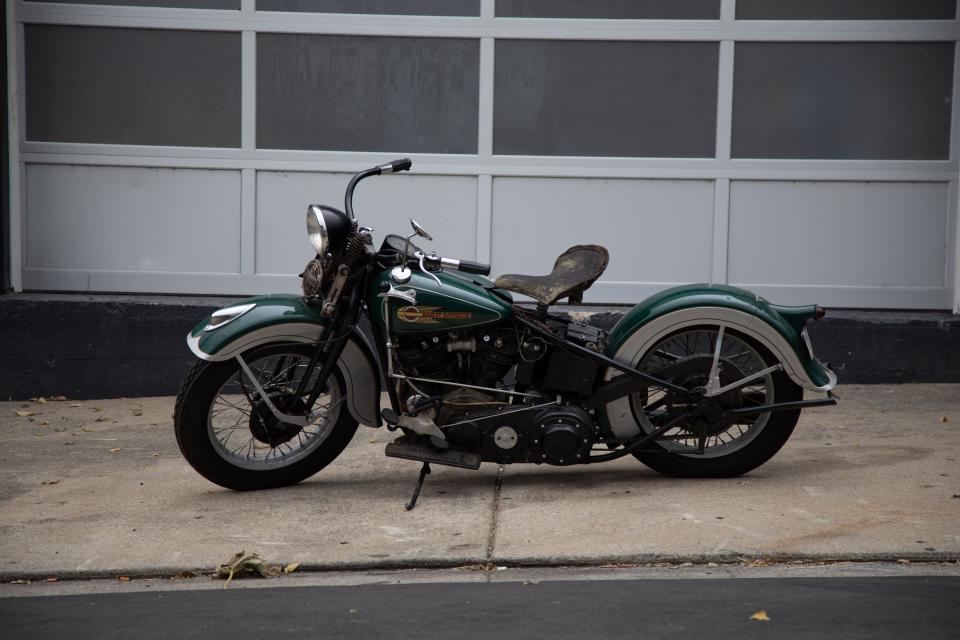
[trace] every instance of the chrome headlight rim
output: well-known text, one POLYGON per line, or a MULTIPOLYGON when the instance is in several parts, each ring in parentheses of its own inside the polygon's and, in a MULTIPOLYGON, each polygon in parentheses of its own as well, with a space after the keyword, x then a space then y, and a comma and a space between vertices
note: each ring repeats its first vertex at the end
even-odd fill
POLYGON ((318 205, 310 205, 307 210, 306 221, 308 240, 318 256, 323 256, 326 252, 329 245, 329 236, 323 212, 318 205))
POLYGON ((204 331, 212 331, 220 328, 242 316, 254 308, 257 303, 249 303, 220 309, 212 313, 207 325, 204 327, 204 331))

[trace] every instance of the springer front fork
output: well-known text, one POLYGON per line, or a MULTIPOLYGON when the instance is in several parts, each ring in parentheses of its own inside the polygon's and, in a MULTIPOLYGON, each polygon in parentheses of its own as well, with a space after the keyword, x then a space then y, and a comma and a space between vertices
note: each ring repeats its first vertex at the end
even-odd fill
POLYGON ((242 371, 266 406, 279 421, 300 426, 309 426, 324 415, 320 411, 313 411, 313 407, 319 397, 328 387, 327 382, 344 349, 356 322, 356 306, 358 301, 352 295, 349 307, 341 312, 331 314, 330 322, 322 332, 305 370, 299 380, 293 394, 295 398, 300 398, 310 391, 301 416, 282 412, 271 399, 241 354, 235 356, 242 371), (308 389, 311 379, 315 380, 312 388, 308 389), (319 371, 314 378, 314 372, 319 365, 319 371))

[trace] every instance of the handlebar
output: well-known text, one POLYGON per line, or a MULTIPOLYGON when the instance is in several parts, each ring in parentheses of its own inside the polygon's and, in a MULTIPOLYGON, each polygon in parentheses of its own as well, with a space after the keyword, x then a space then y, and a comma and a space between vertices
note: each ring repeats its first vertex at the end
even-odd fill
POLYGON ((489 275, 491 270, 491 265, 465 260, 460 260, 443 257, 440 260, 440 264, 463 272, 485 276, 489 275))
POLYGON ((403 158, 362 171, 353 176, 347 188, 345 195, 345 211, 351 220, 355 220, 355 216, 353 212, 353 195, 356 185, 362 180, 371 176, 406 171, 412 167, 412 161, 408 158, 403 158))
POLYGON ((403 158, 391 162, 378 167, 381 171, 382 174, 386 174, 391 173, 405 171, 409 170, 412 166, 412 161, 408 158, 403 158))
MULTIPOLYGON (((353 176, 349 183, 345 193, 345 211, 352 221, 356 219, 353 211, 353 195, 356 185, 362 180, 371 176, 407 171, 412 168, 412 161, 408 158, 403 158, 362 171, 353 176)), ((491 269, 490 265, 477 262, 441 257, 432 254, 422 258, 440 266, 445 266, 462 272, 486 276, 490 274, 491 269)))

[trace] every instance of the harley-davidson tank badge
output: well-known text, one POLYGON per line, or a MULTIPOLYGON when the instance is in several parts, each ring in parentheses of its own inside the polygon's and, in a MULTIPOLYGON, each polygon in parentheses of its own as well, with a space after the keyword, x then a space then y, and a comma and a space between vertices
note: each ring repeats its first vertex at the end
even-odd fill
POLYGON ((397 318, 405 322, 413 323, 436 324, 443 320, 467 320, 472 318, 472 312, 466 311, 445 311, 440 307, 428 307, 406 306, 397 310, 397 318))

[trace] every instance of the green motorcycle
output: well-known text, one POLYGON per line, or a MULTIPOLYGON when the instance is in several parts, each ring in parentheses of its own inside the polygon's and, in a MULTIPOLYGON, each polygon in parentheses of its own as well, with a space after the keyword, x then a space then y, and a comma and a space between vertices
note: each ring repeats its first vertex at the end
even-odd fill
POLYGON ((577 245, 560 254, 549 276, 503 275, 491 282, 489 265, 439 256, 414 245, 413 238, 433 239, 417 222, 407 237, 391 235, 375 250, 370 229, 357 224, 352 205, 354 188, 367 177, 408 170, 412 163, 405 158, 361 172, 350 180, 345 197, 345 213, 323 204, 307 207, 307 233, 316 255, 302 272, 303 295, 262 295, 214 312, 191 331, 186 342, 200 361, 190 371, 177 398, 174 430, 186 461, 211 482, 239 491, 292 485, 318 472, 345 450, 359 424, 397 431, 397 438, 386 446, 385 455, 422 462, 411 509, 432 463, 477 470, 481 463, 592 464, 631 455, 663 474, 690 477, 729 477, 749 472, 770 459, 788 439, 804 407, 834 404, 835 374, 814 357, 806 324, 825 313, 819 306, 777 306, 748 291, 723 285, 695 284, 662 291, 633 307, 609 333, 549 311, 559 299, 576 303, 607 266, 608 252, 598 245, 577 245), (517 304, 512 294, 521 294, 536 303, 517 304), (804 401, 803 389, 826 395, 804 401), (380 408, 384 390, 390 407, 380 408))

